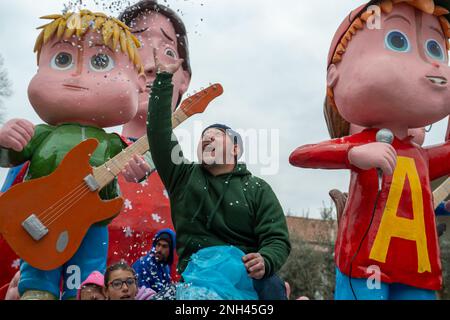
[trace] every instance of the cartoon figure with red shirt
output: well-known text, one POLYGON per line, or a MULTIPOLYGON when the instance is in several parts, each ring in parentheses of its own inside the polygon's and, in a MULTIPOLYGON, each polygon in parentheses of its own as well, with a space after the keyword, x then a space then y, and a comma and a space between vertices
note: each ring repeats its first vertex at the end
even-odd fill
MULTIPOLYGON (((132 32, 140 41, 142 45, 139 49, 142 60, 147 81, 147 90, 139 95, 139 106, 137 114, 132 120, 123 126, 122 135, 131 143, 146 134, 146 126, 150 88, 156 76, 156 67, 154 59, 154 52, 161 61, 174 58, 183 58, 182 67, 175 73, 173 78, 174 92, 171 109, 175 110, 180 103, 182 95, 187 91, 191 77, 191 68, 189 60, 189 55, 187 34, 184 23, 175 11, 153 0, 143 0, 125 9, 119 18, 131 28, 132 32)), ((141 174, 146 168, 134 165, 125 169, 124 176, 120 176, 118 180, 122 195, 126 202, 121 214, 109 225, 110 244, 108 258, 110 263, 123 259, 131 265, 151 250, 156 232, 167 228, 174 229, 171 218, 170 203, 167 192, 157 172, 153 172, 140 184, 132 183, 132 176, 141 174), (128 177, 128 172, 133 175, 128 177)), ((177 259, 175 254, 171 268, 171 275, 173 280, 178 280, 179 276, 176 271, 177 259)), ((153 164, 147 152, 146 161, 153 164)))
POLYGON ((435 299, 435 291, 440 289, 442 284, 441 266, 430 181, 450 173, 450 142, 437 146, 423 148, 412 142, 407 129, 424 127, 448 116, 450 112, 448 82, 450 71, 448 67, 447 41, 450 35, 449 13, 450 1, 414 0, 385 0, 370 2, 351 12, 340 27, 334 38, 328 59, 327 92, 325 115, 332 140, 316 144, 299 147, 290 155, 290 163, 297 167, 352 170, 348 201, 341 219, 335 249, 335 258, 337 266, 335 299, 435 299), (364 131, 349 136, 350 124, 367 127, 364 131), (377 19, 381 28, 373 28, 377 19), (372 280, 380 279, 381 283, 372 280))

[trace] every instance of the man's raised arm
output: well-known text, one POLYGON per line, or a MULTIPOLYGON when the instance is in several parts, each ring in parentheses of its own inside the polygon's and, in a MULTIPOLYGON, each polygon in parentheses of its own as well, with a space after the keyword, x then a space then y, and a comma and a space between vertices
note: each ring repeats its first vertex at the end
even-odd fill
POLYGON ((149 103, 149 109, 147 121, 147 132, 151 153, 156 169, 169 193, 173 191, 180 177, 186 169, 185 160, 182 153, 181 148, 172 130, 172 109, 171 105, 173 90, 172 78, 174 73, 179 69, 183 60, 177 60, 172 64, 162 64, 157 58, 156 54, 154 54, 156 66, 158 71, 156 78, 153 83, 149 103))

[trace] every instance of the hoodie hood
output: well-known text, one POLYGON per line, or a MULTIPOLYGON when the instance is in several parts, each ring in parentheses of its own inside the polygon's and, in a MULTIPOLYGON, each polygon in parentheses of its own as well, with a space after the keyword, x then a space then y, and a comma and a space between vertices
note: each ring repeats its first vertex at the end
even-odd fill
POLYGON ((157 232, 154 238, 152 245, 152 250, 154 253, 156 249, 156 245, 159 239, 162 234, 166 234, 170 236, 171 240, 170 246, 170 250, 168 259, 167 263, 168 265, 172 265, 174 260, 174 253, 176 246, 176 235, 174 231, 168 228, 161 230, 157 232))

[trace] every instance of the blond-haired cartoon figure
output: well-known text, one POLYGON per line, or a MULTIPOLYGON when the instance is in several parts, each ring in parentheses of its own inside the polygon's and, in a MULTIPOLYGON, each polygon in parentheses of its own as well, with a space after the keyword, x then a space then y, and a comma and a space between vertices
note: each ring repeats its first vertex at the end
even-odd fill
MULTIPOLYGON (((39 68, 29 85, 28 90, 29 99, 33 107, 45 124, 35 126, 26 120, 16 119, 8 121, 0 130, 0 144, 1 148, 0 165, 5 166, 14 166, 29 161, 30 163, 26 179, 34 179, 48 175, 55 170, 65 155, 79 143, 89 138, 97 139, 99 144, 90 161, 91 166, 99 166, 120 152, 126 145, 118 135, 106 133, 103 128, 121 125, 126 123, 136 116, 139 94, 145 90, 145 78, 141 61, 137 49, 140 45, 127 26, 118 20, 99 13, 83 10, 78 13, 69 13, 45 16, 50 22, 44 25, 35 45, 39 68)), ((68 262, 56 269, 49 271, 45 271, 34 268, 25 261, 21 262, 19 290, 22 299, 68 299, 75 298, 78 287, 94 270, 102 271, 106 269, 108 242, 107 222, 92 225, 77 252, 68 262), (59 288, 63 279, 62 293, 59 288)), ((119 193, 116 180, 100 191, 101 199, 112 199, 117 197, 119 193)))

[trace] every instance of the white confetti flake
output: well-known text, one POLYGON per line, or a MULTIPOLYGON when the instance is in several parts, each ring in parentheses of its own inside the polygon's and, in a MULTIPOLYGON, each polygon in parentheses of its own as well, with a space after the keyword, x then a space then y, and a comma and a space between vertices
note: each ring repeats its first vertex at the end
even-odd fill
POLYGON ((124 203, 125 209, 130 210, 132 210, 133 209, 132 204, 132 203, 129 199, 125 199, 124 203))
POLYGON ((130 226, 128 226, 124 228, 123 231, 125 235, 126 238, 128 238, 132 237, 133 233, 133 231, 130 226))
POLYGON ((12 262, 11 267, 14 269, 18 269, 20 266, 20 259, 16 259, 12 262))
POLYGON ((148 186, 148 184, 147 180, 145 180, 140 183, 142 187, 144 187, 148 186))
POLYGON ((161 220, 161 216, 159 214, 155 213, 152 214, 152 219, 158 223, 160 223, 161 220))

